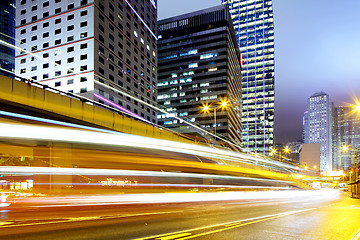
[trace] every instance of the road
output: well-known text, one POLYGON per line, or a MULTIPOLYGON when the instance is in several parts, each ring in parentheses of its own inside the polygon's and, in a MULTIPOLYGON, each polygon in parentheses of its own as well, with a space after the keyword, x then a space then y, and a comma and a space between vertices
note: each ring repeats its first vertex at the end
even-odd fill
MULTIPOLYGON (((235 199, 225 198, 221 201, 210 201, 205 198, 198 201, 191 202, 185 197, 186 193, 178 193, 176 201, 168 200, 167 194, 157 195, 163 201, 150 200, 148 195, 143 195, 147 200, 133 197, 132 201, 112 202, 105 203, 100 201, 96 204, 77 204, 73 197, 69 202, 52 200, 45 203, 35 202, 27 205, 15 204, 0 209, 0 239, 126 239, 159 239, 163 240, 178 239, 314 239, 354 240, 360 239, 360 200, 349 198, 346 194, 332 191, 296 191, 296 195, 288 191, 250 194, 235 199)), ((219 196, 229 196, 229 193, 218 193, 219 196)))

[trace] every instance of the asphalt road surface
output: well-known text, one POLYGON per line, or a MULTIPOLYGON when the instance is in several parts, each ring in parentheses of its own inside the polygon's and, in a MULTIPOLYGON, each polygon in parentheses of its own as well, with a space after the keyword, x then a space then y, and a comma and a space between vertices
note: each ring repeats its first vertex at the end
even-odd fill
MULTIPOLYGON (((212 201, 206 200, 191 202, 187 199, 183 203, 181 200, 173 201, 154 202, 135 200, 131 202, 107 203, 102 202, 87 204, 72 204, 52 201, 56 204, 41 204, 37 202, 25 205, 14 205, 0 208, 0 239, 59 239, 63 240, 72 239, 158 239, 162 240, 183 239, 305 239, 314 239, 355 240, 360 239, 360 200, 350 198, 344 193, 329 191, 320 192, 310 191, 304 191, 293 195, 287 192, 267 194, 262 197, 251 197, 235 200, 212 201)), ((181 198, 183 193, 175 196, 181 198)))

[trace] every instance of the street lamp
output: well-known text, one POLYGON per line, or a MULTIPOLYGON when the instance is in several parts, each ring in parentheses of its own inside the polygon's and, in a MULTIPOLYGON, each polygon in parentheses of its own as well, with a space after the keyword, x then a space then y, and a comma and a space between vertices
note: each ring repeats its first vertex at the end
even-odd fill
POLYGON ((359 112, 360 112, 360 103, 356 103, 358 104, 354 106, 356 111, 359 112))
POLYGON ((214 141, 214 145, 216 145, 216 124, 217 126, 216 119, 216 110, 218 109, 222 109, 227 108, 228 104, 226 101, 222 101, 219 105, 221 106, 211 108, 207 105, 204 105, 203 107, 203 111, 206 113, 210 112, 212 109, 214 112, 214 134, 215 136, 214 141))
POLYGON ((271 151, 271 154, 274 155, 275 155, 276 151, 276 149, 274 147, 271 151))
POLYGON ((287 154, 290 152, 290 149, 287 145, 284 149, 284 153, 287 154))

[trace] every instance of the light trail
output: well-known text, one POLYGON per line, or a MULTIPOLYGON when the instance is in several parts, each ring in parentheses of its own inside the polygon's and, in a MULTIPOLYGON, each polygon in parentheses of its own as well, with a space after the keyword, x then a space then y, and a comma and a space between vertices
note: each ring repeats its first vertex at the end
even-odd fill
POLYGON ((42 207, 82 206, 95 205, 127 204, 148 204, 171 203, 196 202, 223 201, 250 200, 271 200, 296 199, 296 200, 304 198, 321 199, 332 199, 339 196, 339 191, 331 189, 325 190, 308 191, 300 190, 266 191, 241 191, 219 192, 199 192, 177 193, 152 193, 130 194, 91 195, 52 197, 40 197, 24 198, 20 201, 16 202, 26 202, 38 204, 42 207))
POLYGON ((120 146, 153 149, 187 154, 238 162, 253 162, 253 164, 260 162, 264 164, 273 165, 285 170, 292 169, 297 169, 297 167, 287 164, 260 158, 249 156, 245 154, 224 150, 190 144, 151 138, 132 135, 125 135, 127 136, 105 133, 93 132, 80 130, 68 129, 60 129, 47 127, 33 126, 29 126, 14 124, 0 123, 0 137, 8 139, 14 138, 21 139, 55 141, 76 142, 81 143, 112 146, 120 146))
POLYGON ((65 122, 54 120, 43 118, 37 117, 21 114, 3 111, 0 111, 0 115, 11 117, 19 118, 28 120, 46 123, 54 124, 62 126, 77 128, 82 129, 95 131, 107 133, 123 135, 127 135, 127 134, 119 132, 109 130, 82 125, 65 122))
POLYGON ((173 177, 196 178, 204 178, 238 180, 243 180, 264 181, 269 182, 290 183, 290 181, 255 178, 236 176, 231 176, 208 174, 187 173, 171 172, 149 171, 127 170, 101 169, 79 168, 65 168, 43 167, 33 167, 11 166, 0 166, 0 172, 3 174, 24 174, 49 175, 47 174, 56 175, 80 175, 103 176, 133 176, 156 177, 173 177))

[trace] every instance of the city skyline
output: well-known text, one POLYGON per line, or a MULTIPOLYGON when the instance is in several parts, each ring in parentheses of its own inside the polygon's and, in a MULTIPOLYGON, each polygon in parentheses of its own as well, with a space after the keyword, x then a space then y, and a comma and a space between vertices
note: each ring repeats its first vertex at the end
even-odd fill
POLYGON ((0 239, 142 239, 313 239, 360 240, 359 222, 360 194, 360 103, 358 57, 360 53, 357 6, 352 1, 326 0, 225 0, 126 0, 122 1, 86 0, 4 0, 0 6, 0 204, 1 211, 0 239), (158 10, 165 6, 169 17, 158 19, 158 10), (275 102, 277 102, 277 136, 274 141, 275 102), (337 99, 349 100, 350 107, 334 107, 333 101, 338 105, 345 105, 337 99), (303 129, 305 142, 299 141, 303 129))
MULTIPOLYGON (((352 104, 356 96, 360 91, 360 84, 357 84, 360 74, 357 64, 357 57, 360 53, 360 45, 357 41, 360 37, 360 33, 355 31, 358 20, 356 11, 360 6, 360 1, 352 0, 345 5, 335 1, 293 1, 279 0, 273 2, 275 29, 275 83, 276 94, 275 109, 275 141, 285 143, 302 138, 302 116, 306 108, 308 98, 315 92, 323 91, 328 93, 331 100, 336 106, 352 104)), ((158 13, 159 19, 222 4, 220 0, 199 0, 195 1, 185 0, 179 3, 173 0, 159 0, 158 13)))

